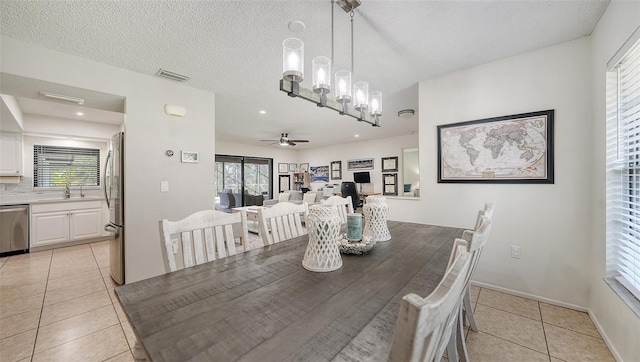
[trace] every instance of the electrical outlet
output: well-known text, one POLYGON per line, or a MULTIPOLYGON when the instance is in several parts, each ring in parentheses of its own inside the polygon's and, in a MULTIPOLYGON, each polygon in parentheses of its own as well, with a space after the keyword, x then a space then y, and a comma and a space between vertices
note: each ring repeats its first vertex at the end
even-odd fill
POLYGON ((161 181, 161 192, 168 192, 169 190, 169 182, 167 181, 161 181))
POLYGON ((520 246, 511 246, 511 258, 521 259, 521 250, 520 246))

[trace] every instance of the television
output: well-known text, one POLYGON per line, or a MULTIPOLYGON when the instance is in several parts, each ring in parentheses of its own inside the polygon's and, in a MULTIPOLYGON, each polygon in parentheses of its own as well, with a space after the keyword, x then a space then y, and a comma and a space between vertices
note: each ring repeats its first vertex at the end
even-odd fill
POLYGON ((354 172, 353 177, 354 175, 354 182, 362 184, 363 183, 370 183, 370 173, 368 172, 354 172))

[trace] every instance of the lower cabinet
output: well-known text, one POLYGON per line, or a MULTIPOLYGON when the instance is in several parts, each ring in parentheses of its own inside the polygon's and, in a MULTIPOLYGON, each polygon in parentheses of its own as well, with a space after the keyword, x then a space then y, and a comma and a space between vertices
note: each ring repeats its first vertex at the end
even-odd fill
POLYGON ((71 241, 101 237, 103 226, 101 201, 70 201, 62 203, 52 203, 32 205, 31 210, 31 223, 30 246, 35 247, 60 243, 71 241))

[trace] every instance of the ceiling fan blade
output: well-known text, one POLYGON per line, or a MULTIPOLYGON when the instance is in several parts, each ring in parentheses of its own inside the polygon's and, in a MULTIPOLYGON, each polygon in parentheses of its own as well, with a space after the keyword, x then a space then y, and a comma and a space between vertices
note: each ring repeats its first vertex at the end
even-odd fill
POLYGON ((292 141, 290 139, 287 143, 289 144, 287 145, 294 146, 297 144, 292 141))
POLYGON ((309 140, 288 140, 291 142, 296 142, 300 143, 309 142, 309 140))

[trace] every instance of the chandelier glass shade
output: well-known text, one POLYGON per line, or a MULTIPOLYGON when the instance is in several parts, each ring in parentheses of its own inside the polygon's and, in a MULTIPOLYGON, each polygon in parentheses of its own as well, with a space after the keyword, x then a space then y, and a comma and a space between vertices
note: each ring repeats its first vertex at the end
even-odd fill
MULTIPOLYGON (((321 107, 331 108, 341 114, 355 118, 359 121, 368 123, 375 127, 380 127, 380 118, 382 114, 382 92, 374 91, 369 94, 369 83, 365 81, 355 82, 352 88, 353 64, 353 21, 354 9, 361 4, 359 0, 343 0, 337 2, 344 11, 350 13, 351 17, 351 70, 340 70, 335 73, 333 88, 331 83, 333 59, 323 56, 315 57, 312 61, 312 89, 306 89, 300 86, 304 78, 304 43, 298 38, 288 38, 283 41, 283 77, 280 83, 280 90, 285 92, 291 97, 298 97, 312 102, 321 107), (335 100, 326 96, 333 90, 335 100), (353 103, 353 109, 349 108, 348 103, 353 103)), ((335 1, 331 1, 332 11, 332 50, 333 48, 333 7, 335 1)))

